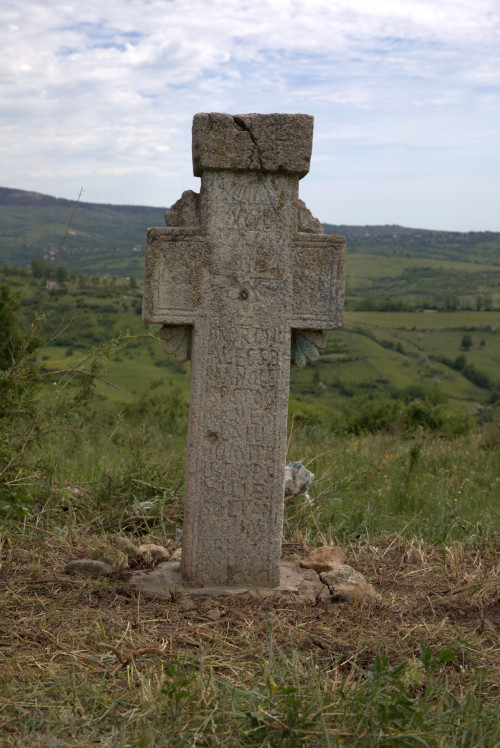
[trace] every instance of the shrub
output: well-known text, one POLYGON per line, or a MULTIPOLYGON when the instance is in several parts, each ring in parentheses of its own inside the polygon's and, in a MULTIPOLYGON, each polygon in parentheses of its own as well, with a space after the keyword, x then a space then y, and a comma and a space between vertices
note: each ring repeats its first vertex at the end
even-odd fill
POLYGON ((358 434, 366 432, 387 431, 394 430, 398 421, 402 405, 400 401, 386 397, 379 397, 375 398, 370 396, 360 397, 359 396, 352 399, 351 403, 343 408, 343 414, 347 431, 358 434))
POLYGON ((20 333, 15 308, 18 300, 7 287, 2 287, 0 311, 1 318, 0 349, 3 355, 0 371, 0 513, 24 513, 27 505, 33 502, 33 496, 43 491, 45 479, 50 477, 51 468, 37 463, 32 454, 34 445, 56 429, 67 425, 68 418, 90 395, 101 370, 107 358, 120 344, 115 340, 100 345, 79 364, 65 371, 49 372, 41 369, 37 359, 43 344, 40 334, 45 319, 38 314, 26 332, 20 333), (53 386, 49 391, 42 392, 42 380, 50 374, 53 386))
POLYGON ((466 350, 467 350, 471 348, 473 344, 473 342, 472 338, 470 334, 466 333, 467 334, 464 334, 461 340, 461 347, 466 350))

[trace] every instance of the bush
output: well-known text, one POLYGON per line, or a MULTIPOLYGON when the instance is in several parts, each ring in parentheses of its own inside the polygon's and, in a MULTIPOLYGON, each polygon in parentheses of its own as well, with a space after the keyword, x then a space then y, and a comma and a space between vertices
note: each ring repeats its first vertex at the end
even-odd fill
POLYGON ((9 285, 5 284, 0 287, 0 371, 4 371, 10 368, 15 358, 20 341, 16 311, 19 295, 14 294, 9 285))
POLYGON ((446 436, 456 436, 468 433, 472 425, 472 417, 460 409, 442 404, 434 405, 427 400, 416 400, 408 404, 408 405, 401 415, 401 422, 402 428, 406 431, 413 431, 420 427, 432 431, 436 431, 446 436))
POLYGON ((395 430, 397 426, 402 405, 401 401, 386 397, 359 396, 352 399, 349 406, 343 406, 343 416, 345 423, 346 430, 352 433, 359 434, 368 432, 387 431, 395 430))
POLYGON ((159 423, 162 433, 174 435, 183 435, 187 434, 189 410, 189 400, 187 394, 178 387, 163 379, 158 379, 150 385, 137 402, 132 403, 125 408, 124 415, 134 423, 142 422, 146 416, 154 416, 155 420, 159 423))
POLYGON ((472 347, 473 343, 473 342, 472 338, 470 334, 467 333, 463 335, 461 342, 461 347, 466 350, 470 349, 472 347))
POLYGON ((33 502, 33 497, 43 492, 47 478, 50 484, 51 468, 47 462, 38 462, 33 456, 33 447, 57 428, 67 428, 69 418, 92 393, 95 381, 111 352, 118 347, 118 340, 102 344, 81 362, 71 369, 52 373, 42 369, 36 360, 43 344, 40 334, 44 321, 43 316, 38 315, 25 333, 20 333, 15 308, 18 301, 7 286, 2 286, 0 301, 0 350, 2 357, 0 372, 0 513, 24 513, 28 504, 33 502), (53 388, 42 393, 42 380, 51 373, 53 388))

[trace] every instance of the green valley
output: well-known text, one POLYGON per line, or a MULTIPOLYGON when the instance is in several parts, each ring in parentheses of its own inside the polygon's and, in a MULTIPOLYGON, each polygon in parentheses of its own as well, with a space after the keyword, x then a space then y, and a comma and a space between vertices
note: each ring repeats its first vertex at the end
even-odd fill
MULTIPOLYGON (((318 358, 303 369, 291 369, 291 409, 307 417, 330 423, 331 428, 363 429, 364 418, 374 419, 373 428, 387 428, 400 411, 395 405, 421 400, 427 403, 428 408, 490 418, 500 397, 500 311, 355 311, 348 308, 345 313, 343 330, 329 332, 327 347, 318 358)), ((9 284, 20 300, 20 313, 26 325, 42 310, 44 317, 42 335, 46 342, 39 355, 45 371, 72 368, 94 346, 111 338, 121 339, 120 348, 111 359, 105 378, 115 386, 98 383, 95 397, 104 402, 126 404, 139 397, 154 383, 180 387, 187 397, 189 392, 189 364, 181 364, 163 353, 157 335, 158 328, 144 325, 141 318, 142 293, 140 280, 76 275, 48 290, 43 279, 32 278, 29 272, 7 266, 0 266, 0 282, 9 284)))

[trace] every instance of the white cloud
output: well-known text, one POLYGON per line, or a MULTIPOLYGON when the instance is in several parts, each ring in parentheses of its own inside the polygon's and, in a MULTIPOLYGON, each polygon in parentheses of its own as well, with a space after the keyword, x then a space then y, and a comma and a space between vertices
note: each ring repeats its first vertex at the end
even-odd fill
MULTIPOLYGON (((25 0, 21 6, 8 1, 0 15, 0 126, 5 153, 2 184, 70 196, 86 181, 86 200, 166 204, 175 200, 182 190, 193 185, 190 164, 190 123, 196 111, 306 111, 316 116, 315 168, 302 187, 311 194, 311 208, 327 221, 329 204, 323 188, 334 190, 353 173, 364 179, 390 173, 386 189, 388 207, 380 215, 393 211, 393 223, 410 210, 398 185, 416 169, 432 171, 437 159, 442 171, 435 189, 455 191, 454 170, 459 162, 470 178, 461 187, 471 217, 450 207, 442 217, 444 227, 477 228, 485 219, 480 203, 484 149, 490 153, 489 164, 499 160, 500 11, 496 0, 342 0, 159 0, 59 1, 48 4, 25 0), (477 147, 477 158, 463 158, 463 150, 477 147), (307 187, 314 179, 324 192, 307 187)), ((363 215, 373 214, 375 202, 367 194, 348 212, 359 217, 354 222, 367 223, 363 215)), ((430 200, 424 225, 438 225, 440 217, 430 200)), ((490 215, 488 228, 499 227, 497 215, 490 215)), ((488 175, 483 189, 493 189, 494 176, 488 175)))

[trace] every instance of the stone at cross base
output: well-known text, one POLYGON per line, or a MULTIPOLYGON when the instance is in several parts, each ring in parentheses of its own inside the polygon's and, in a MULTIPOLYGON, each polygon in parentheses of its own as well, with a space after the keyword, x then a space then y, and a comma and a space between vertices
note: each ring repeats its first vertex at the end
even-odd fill
POLYGON ((191 358, 191 390, 181 569, 183 583, 196 589, 209 586, 271 588, 279 585, 283 517, 289 375, 292 342, 296 362, 301 366, 325 343, 323 330, 341 327, 344 290, 345 238, 323 234, 321 226, 298 198, 298 181, 308 173, 312 147, 313 117, 303 114, 199 114, 193 118, 193 174, 202 178, 200 195, 188 190, 166 215, 167 228, 149 228, 146 253, 143 320, 164 325, 159 335, 166 341, 166 350, 182 361, 191 358))

